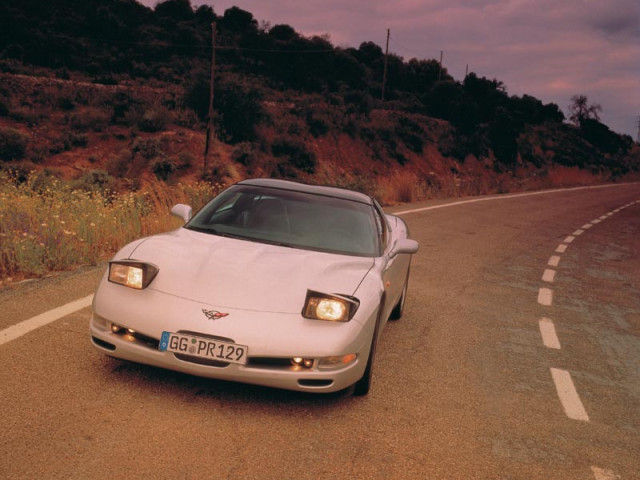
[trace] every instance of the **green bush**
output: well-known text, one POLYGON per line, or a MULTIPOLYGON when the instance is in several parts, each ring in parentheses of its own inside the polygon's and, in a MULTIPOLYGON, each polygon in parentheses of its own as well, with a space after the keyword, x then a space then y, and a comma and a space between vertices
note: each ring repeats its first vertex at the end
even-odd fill
POLYGON ((28 142, 29 144, 29 136, 21 131, 11 128, 0 128, 0 160, 7 161, 19 160, 23 159, 26 153, 28 142))

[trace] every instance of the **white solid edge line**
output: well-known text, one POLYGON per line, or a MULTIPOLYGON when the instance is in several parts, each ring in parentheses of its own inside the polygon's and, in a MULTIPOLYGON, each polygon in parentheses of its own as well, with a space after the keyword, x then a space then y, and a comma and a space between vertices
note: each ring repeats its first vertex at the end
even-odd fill
POLYGON ((87 296, 51 310, 36 316, 0 331, 0 345, 6 343, 34 330, 91 305, 93 298, 93 294, 87 296))
POLYGON ((558 396, 566 414, 570 418, 576 420, 588 422, 589 418, 578 394, 569 372, 561 369, 551 368, 551 372, 556 388, 558 396))
POLYGON ((510 194, 488 197, 478 198, 453 202, 444 204, 401 211, 392 214, 396 216, 450 207, 466 204, 497 200, 547 194, 579 190, 607 188, 629 184, 610 184, 608 185, 589 186, 583 187, 578 187, 563 189, 556 189, 533 192, 528 192, 516 194, 510 194))
POLYGON ((562 349, 556 332, 555 327, 551 319, 547 318, 543 318, 539 320, 539 326, 544 345, 548 348, 557 349, 562 349))

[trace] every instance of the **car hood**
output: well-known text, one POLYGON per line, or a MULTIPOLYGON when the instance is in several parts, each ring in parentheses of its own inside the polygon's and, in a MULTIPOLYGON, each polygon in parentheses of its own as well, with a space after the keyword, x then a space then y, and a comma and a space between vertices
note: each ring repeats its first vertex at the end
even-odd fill
POLYGON ((331 294, 353 295, 357 288, 374 264, 373 258, 340 255, 271 245, 223 237, 192 231, 183 228, 169 233, 150 237, 137 246, 128 258, 155 264, 159 269, 159 273, 148 288, 186 299, 204 303, 221 308, 230 308, 270 312, 297 313, 301 312, 308 289, 331 294))

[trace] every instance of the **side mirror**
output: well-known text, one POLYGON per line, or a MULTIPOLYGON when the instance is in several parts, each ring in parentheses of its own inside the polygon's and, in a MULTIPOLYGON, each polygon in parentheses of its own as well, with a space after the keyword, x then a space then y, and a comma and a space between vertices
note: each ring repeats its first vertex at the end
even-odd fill
POLYGON ((392 248, 390 253, 390 257, 392 258, 399 254, 413 254, 417 252, 419 248, 419 245, 417 241, 409 239, 403 239, 397 241, 392 248))
POLYGON ((182 204, 178 204, 173 207, 171 211, 171 215, 181 218, 186 224, 191 218, 192 216, 192 208, 188 205, 182 204))

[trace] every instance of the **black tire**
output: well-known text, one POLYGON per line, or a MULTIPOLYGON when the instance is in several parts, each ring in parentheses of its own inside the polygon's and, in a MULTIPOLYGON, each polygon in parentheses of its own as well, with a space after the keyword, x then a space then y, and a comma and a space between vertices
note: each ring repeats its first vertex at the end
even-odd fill
POLYGON ((376 346, 377 328, 373 336, 372 343, 365 371, 361 379, 356 382, 353 386, 353 396, 364 396, 368 394, 370 390, 372 382, 373 368, 374 361, 375 357, 376 346))
POLYGON ((392 320, 399 320, 402 316, 404 312, 404 308, 405 304, 409 278, 409 274, 407 272, 407 277, 404 284, 401 296, 394 308, 390 314, 389 319, 392 320))

